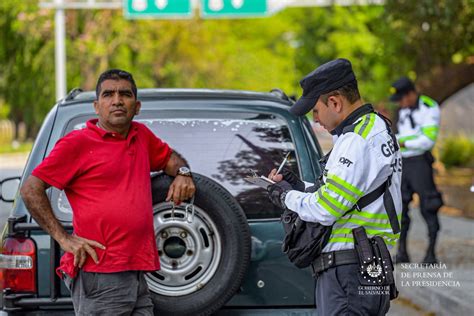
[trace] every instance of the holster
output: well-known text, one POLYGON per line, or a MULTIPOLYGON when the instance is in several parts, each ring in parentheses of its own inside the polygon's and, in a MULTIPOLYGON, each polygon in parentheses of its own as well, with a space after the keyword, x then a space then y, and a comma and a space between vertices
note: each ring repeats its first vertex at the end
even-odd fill
POLYGON ((359 261, 359 269, 358 278, 361 285, 368 286, 390 286, 390 300, 395 299, 398 295, 393 272, 394 268, 388 249, 382 237, 376 236, 368 238, 364 227, 359 227, 352 230, 355 243, 355 248, 359 261))

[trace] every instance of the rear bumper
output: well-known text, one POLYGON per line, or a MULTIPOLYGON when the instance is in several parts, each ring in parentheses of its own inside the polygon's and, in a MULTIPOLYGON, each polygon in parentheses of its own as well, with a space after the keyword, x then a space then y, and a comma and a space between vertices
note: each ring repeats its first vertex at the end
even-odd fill
POLYGON ((316 309, 312 308, 269 308, 247 309, 230 309, 224 308, 214 314, 216 316, 318 316, 316 309))
POLYGON ((19 314, 23 316, 44 316, 48 315, 55 316, 73 316, 75 315, 73 310, 35 310, 29 311, 23 310, 20 312, 8 312, 1 310, 0 311, 0 316, 14 316, 12 315, 18 316, 19 314))
MULTIPOLYGON (((38 315, 45 315, 51 312, 55 312, 59 310, 64 314, 64 311, 72 312, 73 316, 73 310, 72 299, 69 297, 54 298, 54 299, 47 297, 39 298, 35 297, 31 294, 12 294, 7 292, 2 294, 3 302, 2 310, 0 312, 8 314, 5 315, 13 314, 16 312, 26 313, 28 315, 35 315, 39 313, 38 315)), ((6 314, 0 314, 1 316, 6 314)))
MULTIPOLYGON (((214 315, 219 316, 277 316, 316 316, 317 314, 315 309, 284 308, 285 309, 235 309, 237 310, 229 309, 223 309, 219 311, 214 315)), ((73 316, 75 315, 73 310, 37 310, 33 311, 21 311, 21 316, 73 316)), ((0 316, 18 316, 18 313, 0 311, 0 316)))

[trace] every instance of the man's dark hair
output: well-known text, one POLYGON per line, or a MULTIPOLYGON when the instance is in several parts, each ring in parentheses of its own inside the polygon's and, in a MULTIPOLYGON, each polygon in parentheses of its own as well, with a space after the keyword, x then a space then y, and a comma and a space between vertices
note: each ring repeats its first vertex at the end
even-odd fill
POLYGON ((357 81, 354 81, 350 83, 345 85, 338 89, 325 94, 322 94, 320 97, 322 102, 327 105, 328 98, 331 96, 340 95, 344 97, 352 104, 359 100, 360 98, 360 94, 358 88, 357 81))
POLYGON ((100 75, 96 85, 96 99, 99 99, 99 97, 101 90, 101 83, 107 80, 118 80, 122 79, 127 81, 131 83, 132 89, 132 91, 135 97, 136 100, 137 96, 137 87, 134 80, 132 75, 128 72, 123 70, 117 69, 109 69, 100 75))

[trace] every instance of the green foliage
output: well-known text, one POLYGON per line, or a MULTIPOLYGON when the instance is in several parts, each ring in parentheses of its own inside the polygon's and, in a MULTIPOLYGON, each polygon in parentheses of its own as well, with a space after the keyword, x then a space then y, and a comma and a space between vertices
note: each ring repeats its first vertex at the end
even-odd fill
POLYGON ((27 153, 31 151, 33 143, 32 142, 18 143, 1 143, 0 141, 0 154, 11 153, 27 153))
POLYGON ((443 164, 448 168, 453 167, 463 167, 472 165, 474 162, 474 140, 470 139, 465 136, 451 136, 444 139, 441 145, 440 154, 440 159, 443 164))
POLYGON ((308 10, 294 9, 284 13, 292 16, 296 26, 296 40, 298 47, 296 55, 296 64, 301 76, 306 74, 313 70, 316 66, 333 59, 342 57, 351 60, 358 79, 359 86, 362 95, 366 97, 367 101, 376 103, 387 98, 388 88, 393 78, 390 74, 390 69, 382 58, 384 50, 380 44, 380 40, 372 30, 374 21, 379 21, 385 10, 382 6, 365 6, 343 7, 334 6, 327 8, 313 8, 308 10))
POLYGON ((10 110, 10 106, 9 108, 0 98, 0 120, 6 119, 9 115, 10 110))
POLYGON ((124 20, 120 11, 76 11, 69 14, 68 32, 72 34, 68 48, 69 59, 68 78, 74 85, 93 90, 98 74, 110 67, 120 67, 132 72, 141 87, 225 88, 267 91, 274 87, 291 88, 296 79, 292 65, 294 50, 281 39, 291 24, 282 17, 273 17, 267 20, 260 19, 242 20, 206 20, 198 19, 172 21, 146 20, 130 21, 124 20))
MULTIPOLYGON (((277 87, 292 95, 301 95, 298 81, 317 66, 334 58, 343 57, 350 59, 357 75, 362 96, 370 103, 386 105, 390 83, 399 76, 409 74, 419 77, 428 74, 435 67, 452 63, 465 63, 474 53, 474 0, 387 0, 385 6, 323 7, 287 9, 271 17, 259 19, 227 20, 204 20, 197 17, 187 20, 125 20, 120 10, 67 10, 67 90, 78 87, 89 90, 94 89, 98 75, 109 67, 122 68, 132 72, 140 88, 159 87, 242 89, 264 91, 277 87)), ((0 43, 0 118, 6 115, 16 123, 23 121, 28 125, 28 136, 34 136, 45 114, 55 101, 54 66, 54 10, 39 9, 37 0, 0 0, 0 28, 2 36, 0 43)))
POLYGON ((403 63, 397 67, 400 71, 406 72, 412 70, 419 74, 427 73, 436 66, 441 66, 453 63, 453 56, 456 63, 463 61, 474 54, 474 0, 388 0, 384 2, 386 9, 382 19, 386 22, 378 32, 383 42, 388 48, 386 56, 391 60, 399 59, 403 63))
POLYGON ((29 128, 30 134, 34 133, 51 106, 54 102, 54 70, 53 13, 48 10, 38 10, 37 1, 10 0, 12 1, 0 1, 0 28, 2 32, 2 39, 0 43, 0 97, 9 108, 9 117, 16 123, 25 122, 29 128))

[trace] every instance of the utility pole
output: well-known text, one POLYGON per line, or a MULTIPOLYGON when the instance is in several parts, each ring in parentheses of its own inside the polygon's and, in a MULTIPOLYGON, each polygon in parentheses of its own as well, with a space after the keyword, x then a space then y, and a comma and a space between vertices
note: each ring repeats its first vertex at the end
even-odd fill
POLYGON ((67 86, 66 81, 66 58, 65 35, 65 14, 63 6, 63 0, 55 0, 55 4, 58 6, 55 12, 55 69, 56 91, 56 100, 59 100, 65 97, 66 93, 67 86))
POLYGON ((65 9, 122 9, 122 1, 120 0, 45 0, 39 4, 41 8, 55 9, 55 72, 56 94, 56 100, 60 100, 66 96, 67 90, 66 61, 66 28, 65 9))

